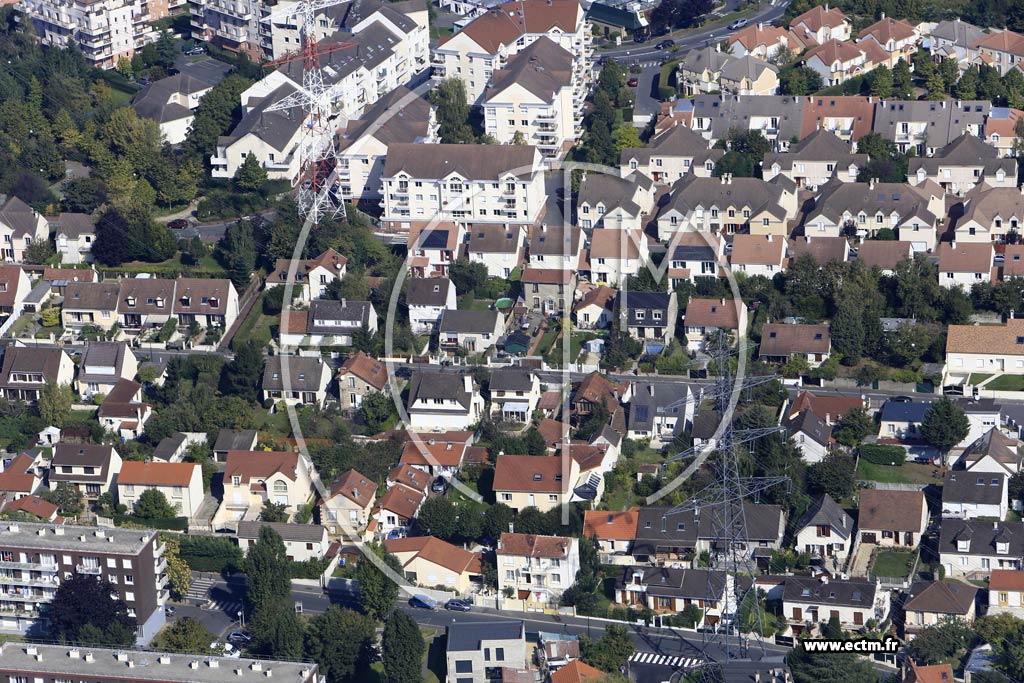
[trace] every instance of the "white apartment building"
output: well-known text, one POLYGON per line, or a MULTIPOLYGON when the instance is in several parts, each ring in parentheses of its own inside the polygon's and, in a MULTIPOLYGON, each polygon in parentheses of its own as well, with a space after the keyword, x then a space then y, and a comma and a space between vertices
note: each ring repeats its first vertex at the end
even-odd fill
POLYGON ((528 610, 536 610, 557 604, 562 593, 574 583, 576 575, 580 568, 578 538, 512 533, 501 533, 496 552, 499 593, 504 592, 506 588, 514 589, 514 597, 524 602, 528 610))
POLYGON ((382 175, 382 208, 381 227, 386 232, 408 233, 415 223, 418 228, 437 221, 470 222, 474 224, 532 225, 539 217, 546 198, 539 152, 536 147, 524 145, 487 146, 451 144, 396 144, 389 147, 382 175))
POLYGON ((582 124, 582 109, 586 90, 577 71, 573 70, 573 55, 545 36, 508 60, 506 66, 494 72, 484 97, 484 111, 485 131, 502 144, 512 143, 518 135, 526 144, 537 146, 545 157, 555 157, 580 136, 582 124))
MULTIPOLYGON (((375 11, 352 25, 350 29, 332 34, 329 39, 334 47, 320 55, 326 85, 330 86, 334 105, 332 120, 339 126, 362 115, 365 109, 410 80, 427 66, 426 51, 428 36, 426 13, 409 6, 410 15, 392 10, 375 11)), ((213 177, 232 178, 248 154, 252 153, 266 169, 270 178, 294 180, 298 176, 300 160, 298 148, 302 138, 304 114, 299 106, 282 111, 267 112, 267 108, 299 89, 302 83, 303 62, 296 59, 283 65, 241 94, 244 116, 231 135, 218 140, 217 151, 211 158, 213 177)))
POLYGON ((350 120, 340 134, 337 168, 342 196, 348 201, 380 201, 381 178, 389 146, 399 143, 418 144, 432 144, 438 142, 435 110, 425 98, 417 96, 403 86, 399 86, 365 111, 358 119, 350 120))
POLYGON ((258 0, 189 0, 189 6, 192 37, 198 40, 207 41, 223 49, 247 54, 251 59, 259 59, 260 55, 258 31, 259 5, 258 0))
POLYGON ((97 68, 110 69, 116 67, 120 58, 132 58, 134 51, 157 39, 158 33, 149 23, 167 15, 167 2, 163 0, 148 2, 144 0, 71 0, 65 3, 52 0, 22 0, 17 6, 31 21, 42 43, 53 46, 78 45, 88 62, 97 68))
POLYGON ((542 36, 546 36, 573 55, 573 69, 584 84, 589 84, 591 78, 590 63, 592 37, 583 7, 577 0, 516 0, 496 7, 479 16, 457 33, 441 41, 431 54, 435 77, 458 78, 465 83, 468 100, 473 105, 480 104, 495 72, 505 66, 508 59, 523 50, 542 36))

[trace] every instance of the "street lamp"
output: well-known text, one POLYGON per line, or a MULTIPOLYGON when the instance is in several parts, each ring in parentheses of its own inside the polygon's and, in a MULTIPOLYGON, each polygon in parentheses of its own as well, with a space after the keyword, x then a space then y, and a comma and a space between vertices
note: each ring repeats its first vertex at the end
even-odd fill
POLYGON ((243 630, 244 628, 244 613, 241 609, 237 613, 238 619, 239 617, 240 626, 243 630))

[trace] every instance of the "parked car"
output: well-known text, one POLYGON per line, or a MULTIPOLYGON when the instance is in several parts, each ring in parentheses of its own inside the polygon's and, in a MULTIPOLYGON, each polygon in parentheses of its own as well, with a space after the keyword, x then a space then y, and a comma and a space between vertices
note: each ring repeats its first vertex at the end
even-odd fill
POLYGON ((634 76, 628 79, 627 84, 630 87, 637 87, 638 85, 638 78, 634 76))
POLYGON ((174 606, 168 605, 166 606, 165 607, 165 616, 170 617, 174 616, 176 609, 174 606))
POLYGON ((675 41, 671 39, 667 39, 658 43, 656 47, 661 50, 670 49, 675 46, 675 41))
POLYGON ((243 646, 249 644, 253 638, 250 633, 244 630, 234 630, 228 635, 227 640, 233 644, 243 646))
POLYGON ((168 222, 167 227, 173 230, 179 230, 184 229, 189 227, 189 221, 185 219, 175 219, 168 222))
POLYGON ((431 610, 436 610, 438 605, 437 601, 425 595, 419 594, 415 594, 409 601, 410 606, 417 608, 431 610))
POLYGON ((451 599, 444 606, 447 610, 463 612, 471 612, 471 604, 465 601, 458 599, 451 599))
POLYGON ((442 476, 438 476, 432 483, 431 488, 432 492, 439 493, 443 493, 447 489, 448 483, 446 479, 442 476))
POLYGON ((185 50, 185 54, 192 56, 197 55, 201 55, 206 53, 206 49, 201 46, 194 46, 185 50))
POLYGON ((736 30, 742 28, 748 24, 749 20, 745 18, 740 18, 731 23, 728 27, 731 30, 736 30))
POLYGON ((913 399, 908 396, 903 395, 899 396, 895 396, 889 399, 891 401, 895 403, 912 403, 913 399))
POLYGON ((150 79, 146 77, 142 77, 137 80, 138 85, 142 86, 146 86, 150 84, 151 80, 150 79))

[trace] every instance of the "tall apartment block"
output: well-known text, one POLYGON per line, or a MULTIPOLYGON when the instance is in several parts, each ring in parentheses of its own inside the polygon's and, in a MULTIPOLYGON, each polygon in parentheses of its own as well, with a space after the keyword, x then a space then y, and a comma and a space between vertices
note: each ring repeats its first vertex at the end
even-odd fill
POLYGON ((315 663, 238 659, 224 657, 57 645, 8 642, 0 645, 0 680, 16 683, 137 683, 263 683, 278 681, 293 683, 325 683, 315 663))
POLYGON ((120 58, 131 58, 135 51, 156 40, 159 35, 150 23, 169 14, 168 0, 21 0, 19 8, 32 23, 41 41, 46 45, 61 46, 77 44, 87 59, 97 68, 110 69, 116 67, 120 58))
POLYGON ((46 625, 43 606, 52 601, 60 582, 70 578, 76 573, 106 578, 128 606, 129 615, 137 620, 137 643, 146 644, 165 623, 164 606, 168 598, 165 549, 156 532, 15 522, 2 522, 0 526, 0 631, 33 635, 45 631, 46 625))

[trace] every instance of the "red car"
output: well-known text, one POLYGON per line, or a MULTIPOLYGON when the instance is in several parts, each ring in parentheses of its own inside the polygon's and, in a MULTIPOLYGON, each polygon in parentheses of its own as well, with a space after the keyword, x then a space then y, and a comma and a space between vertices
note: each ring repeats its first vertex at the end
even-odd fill
POLYGON ((636 77, 630 77, 632 78, 628 79, 627 84, 630 87, 637 87, 638 85, 638 78, 636 77))
POLYGON ((185 219, 176 219, 171 221, 167 225, 169 229, 175 230, 179 230, 184 229, 189 227, 189 222, 185 219))

